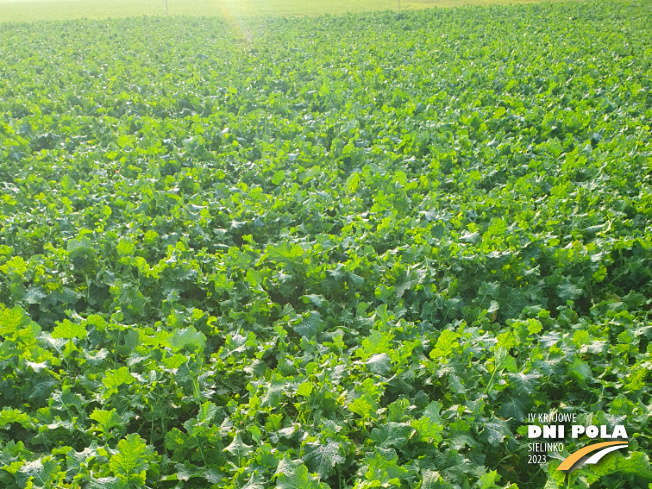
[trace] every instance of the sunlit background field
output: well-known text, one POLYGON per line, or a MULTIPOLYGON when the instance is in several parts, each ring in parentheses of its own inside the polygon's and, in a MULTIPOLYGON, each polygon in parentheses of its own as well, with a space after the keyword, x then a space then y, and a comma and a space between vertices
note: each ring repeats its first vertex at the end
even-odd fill
POLYGON ((110 18, 149 15, 154 16, 159 15, 218 16, 231 17, 246 16, 293 16, 316 15, 395 9, 415 9, 439 6, 446 7, 471 4, 476 5, 523 3, 531 3, 537 0, 356 0, 325 0, 321 1, 309 0, 168 0, 166 9, 166 0, 0 0, 0 22, 46 20, 61 20, 79 18, 110 18))

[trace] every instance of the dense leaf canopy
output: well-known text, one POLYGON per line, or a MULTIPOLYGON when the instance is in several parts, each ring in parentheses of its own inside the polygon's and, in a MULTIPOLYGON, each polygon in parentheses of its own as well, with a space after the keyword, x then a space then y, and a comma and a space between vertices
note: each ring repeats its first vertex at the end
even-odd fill
POLYGON ((644 2, 586 2, 294 19, 232 21, 186 17, 0 25, 0 485, 4 488, 424 488, 566 487, 558 462, 587 441, 573 440, 541 466, 528 464, 526 413, 573 412, 586 424, 626 424, 630 449, 573 473, 568 487, 647 488, 650 482, 652 250, 651 135, 652 3, 644 2))

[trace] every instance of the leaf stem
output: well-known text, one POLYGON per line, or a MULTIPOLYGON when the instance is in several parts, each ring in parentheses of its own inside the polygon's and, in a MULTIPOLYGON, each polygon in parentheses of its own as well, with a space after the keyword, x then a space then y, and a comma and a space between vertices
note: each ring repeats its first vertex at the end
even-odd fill
POLYGON ((493 382, 497 369, 494 369, 494 370, 490 378, 485 391, 485 394, 489 395, 488 394, 493 384, 493 382))
POLYGON ((201 445, 197 436, 195 434, 194 436, 198 446, 198 449, 202 458, 205 468, 207 465, 206 459, 203 452, 201 445))

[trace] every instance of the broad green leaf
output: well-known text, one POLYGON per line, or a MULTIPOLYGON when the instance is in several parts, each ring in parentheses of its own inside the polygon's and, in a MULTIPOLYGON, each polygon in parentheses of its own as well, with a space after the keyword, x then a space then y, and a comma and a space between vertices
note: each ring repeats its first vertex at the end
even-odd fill
POLYGON ((22 277, 28 270, 27 265, 23 258, 19 256, 15 256, 6 262, 4 265, 0 266, 0 272, 17 277, 22 277))
POLYGON ((309 381, 304 381, 298 386, 297 391, 297 395, 306 397, 310 396, 311 393, 313 389, 313 384, 309 381))
POLYGON ((372 330, 368 337, 363 339, 361 343, 362 348, 357 350, 358 355, 360 355, 363 360, 367 360, 371 355, 386 353, 392 350, 393 345, 392 343, 393 335, 387 332, 383 332, 376 330, 372 330))
POLYGON ((105 410, 100 410, 96 408, 89 416, 91 420, 97 421, 99 425, 102 432, 106 435, 108 435, 111 428, 122 425, 122 420, 117 413, 115 409, 109 411, 105 410))
POLYGON ((381 375, 386 375, 391 372, 392 368, 392 364, 390 356, 386 353, 380 353, 374 355, 368 359, 366 363, 370 371, 376 374, 381 375))
POLYGON ((280 405, 283 393, 284 393, 286 384, 282 377, 275 373, 272 378, 266 389, 265 394, 262 399, 262 406, 268 406, 274 408, 280 405))
POLYGON ((112 455, 109 461, 109 468, 117 477, 126 482, 144 483, 146 470, 147 470, 152 459, 151 451, 138 434, 129 434, 118 443, 116 453, 112 455))
POLYGON ((66 319, 65 319, 56 326, 52 332, 51 336, 55 339, 64 339, 85 338, 88 334, 86 330, 82 324, 77 324, 73 323, 66 319))
POLYGON ((48 294, 44 293, 41 287, 32 286, 27 289, 24 299, 28 304, 39 304, 48 294))
POLYGON ((417 420, 412 420, 411 426, 417 430, 418 440, 426 442, 432 442, 436 448, 442 440, 442 434, 444 429, 442 425, 442 420, 440 416, 441 405, 439 402, 433 401, 426 407, 422 416, 417 420))
POLYGON ((390 486, 400 487, 401 481, 407 474, 408 470, 398 464, 398 456, 393 448, 386 449, 378 448, 373 452, 367 453, 364 460, 366 469, 364 473, 365 480, 370 481, 375 481, 392 484, 390 486))
POLYGON ((236 434, 232 442, 223 450, 232 454, 238 461, 238 465, 240 465, 243 458, 252 452, 252 446, 247 445, 243 442, 239 433, 236 434))
POLYGON ((172 336, 168 340, 170 346, 174 352, 177 352, 183 350, 191 352, 196 351, 203 351, 206 344, 206 337, 203 333, 199 332, 192 326, 179 330, 175 330, 172 336))
POLYGON ((499 415, 506 418, 512 418, 517 421, 521 423, 526 420, 526 416, 528 404, 521 398, 514 396, 507 398, 503 401, 499 411, 498 412, 499 415))
POLYGON ((13 423, 19 424, 24 428, 33 428, 35 425, 34 420, 27 414, 17 409, 12 409, 5 407, 0 412, 0 427, 4 427, 13 423))
POLYGON ((299 261, 299 258, 303 256, 303 249, 297 244, 292 245, 286 242, 284 242, 278 245, 270 247, 268 253, 271 260, 277 263, 294 263, 299 261))
POLYGON ((16 307, 12 309, 0 308, 0 335, 6 336, 10 334, 17 333, 19 329, 30 324, 31 321, 23 309, 16 307))
POLYGON ((324 325, 320 314, 316 311, 309 311, 303 315, 296 325, 294 325, 294 330, 299 334, 307 338, 313 338, 322 331, 324 325))
POLYGON ((50 457, 45 457, 27 463, 21 467, 17 475, 17 479, 19 483, 26 484, 28 480, 32 482, 34 488, 48 488, 53 487, 52 483, 58 479, 60 468, 57 462, 50 457))
POLYGON ((419 489, 453 489, 454 486, 450 483, 443 480, 440 473, 436 471, 427 470, 423 473, 421 485, 420 484, 419 489))
POLYGON ((415 430, 410 425, 405 423, 389 422, 389 423, 382 425, 378 428, 373 429, 370 437, 376 445, 385 448, 393 447, 396 448, 403 448, 408 442, 415 430))
POLYGON ((501 371, 506 370, 510 372, 516 372, 518 369, 515 358, 509 354, 507 349, 500 347, 494 350, 494 357, 490 366, 491 367, 490 371, 501 371))
POLYGON ((580 356, 575 356, 572 363, 568 367, 568 372, 570 376, 579 381, 583 382, 592 377, 591 369, 587 363, 581 360, 580 356))
POLYGON ((627 456, 625 456, 619 451, 606 457, 593 467, 593 471, 600 476, 605 476, 609 474, 629 474, 634 475, 647 482, 652 482, 652 470, 648 455, 640 451, 633 451, 627 456))
POLYGON ((500 446, 507 436, 511 438, 512 434, 507 423, 504 421, 497 418, 493 418, 479 424, 482 430, 478 437, 480 440, 493 446, 500 446))
POLYGON ((430 353, 430 358, 435 359, 442 358, 446 358, 452 355, 459 346, 459 342, 457 341, 460 337, 459 333, 448 330, 444 330, 440 335, 434 349, 430 353))
POLYGON ((497 483, 502 477, 495 471, 490 471, 485 474, 479 478, 478 483, 478 489, 490 489, 499 488, 497 483))
POLYGON ((314 442, 305 444, 303 447, 305 453, 302 458, 304 462, 312 472, 316 472, 322 479, 326 479, 334 473, 334 469, 337 465, 345 462, 345 458, 340 443, 329 441, 325 444, 314 442))
POLYGON ((582 289, 576 286, 568 280, 562 284, 557 287, 557 292, 560 298, 565 301, 570 300, 574 300, 578 298, 582 293, 582 289))
POLYGON ((357 173, 353 173, 347 178, 346 183, 346 189, 348 193, 355 193, 358 188, 360 184, 361 178, 360 180, 360 175, 357 173))
POLYGON ((377 404, 372 397, 365 394, 349 403, 348 407, 350 411, 358 415, 364 419, 375 418, 375 412, 377 408, 377 404))
POLYGON ((135 379, 129 371, 128 367, 121 367, 116 370, 111 370, 107 371, 103 379, 102 378, 102 383, 109 389, 115 389, 120 386, 124 384, 129 384, 134 383, 135 379))
POLYGON ((127 240, 122 240, 118 243, 117 247, 118 255, 126 257, 133 257, 135 253, 136 249, 135 244, 127 240))
POLYGON ((271 182, 275 185, 279 185, 285 178, 285 172, 282 170, 277 170, 274 174, 271 179, 271 182))
POLYGON ((319 479, 310 475, 306 466, 302 464, 291 470, 279 474, 276 483, 276 487, 279 489, 328 489, 327 485, 319 482, 319 479))

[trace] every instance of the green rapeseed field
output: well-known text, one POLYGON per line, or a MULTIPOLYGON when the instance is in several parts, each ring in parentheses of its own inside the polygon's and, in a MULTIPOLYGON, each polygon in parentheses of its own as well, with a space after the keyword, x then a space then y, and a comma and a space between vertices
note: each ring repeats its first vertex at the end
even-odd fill
POLYGON ((171 0, 171 16, 0 24, 0 486, 4 489, 246 489, 432 489, 649 488, 651 483, 652 337, 651 2, 606 1, 376 12, 296 18, 235 15, 182 18, 171 0), (561 462, 580 448, 616 437, 621 445, 598 462, 557 471, 561 462), (536 437, 537 430, 561 418, 565 433, 554 439, 536 437))
POLYGON ((315 1, 311 0, 167 0, 88 0, 0 0, 0 21, 28 22, 38 20, 66 20, 80 18, 119 18, 139 16, 197 16, 231 18, 334 15, 387 10, 395 11, 466 5, 493 5, 521 3, 531 3, 538 0, 332 0, 315 1))

